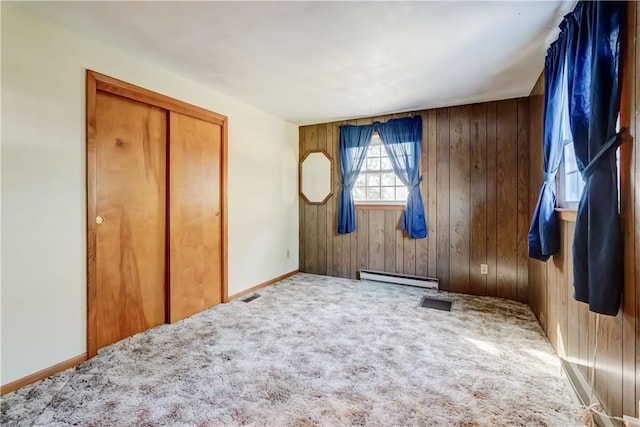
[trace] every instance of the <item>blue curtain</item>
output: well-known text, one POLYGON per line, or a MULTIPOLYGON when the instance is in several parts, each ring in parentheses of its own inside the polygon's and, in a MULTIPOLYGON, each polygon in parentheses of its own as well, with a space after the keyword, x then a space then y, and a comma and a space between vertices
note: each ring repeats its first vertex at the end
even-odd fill
POLYGON ((545 62, 544 75, 545 79, 544 104, 543 139, 543 164, 544 180, 541 186, 537 203, 532 220, 528 237, 528 247, 529 257, 545 261, 552 255, 557 254, 560 248, 560 239, 559 222, 555 213, 556 197, 556 175, 562 156, 565 138, 571 138, 569 125, 568 112, 567 80, 565 65, 566 44, 558 40, 552 44, 548 50, 545 62))
POLYGON ((422 198, 420 190, 420 183, 422 179, 419 171, 422 136, 422 120, 420 116, 409 118, 393 119, 385 123, 374 123, 382 142, 385 146, 394 171, 400 180, 408 189, 408 198, 401 222, 401 226, 411 238, 425 238, 427 234, 427 229, 422 198))
POLYGON ((574 299, 587 303, 591 311, 608 315, 616 315, 620 306, 623 287, 623 246, 618 209, 618 196, 616 150, 622 140, 616 132, 616 125, 620 104, 620 47, 621 25, 625 19, 626 3, 621 1, 609 2, 579 2, 574 11, 565 17, 565 27, 559 37, 567 46, 567 59, 569 114, 577 161, 585 186, 578 208, 573 247, 574 299))
POLYGON ((342 180, 341 185, 341 192, 338 201, 338 233, 345 234, 353 232, 356 226, 355 207, 352 192, 353 187, 362 167, 374 130, 374 125, 358 126, 346 125, 340 127, 340 144, 339 148, 341 173, 342 180))

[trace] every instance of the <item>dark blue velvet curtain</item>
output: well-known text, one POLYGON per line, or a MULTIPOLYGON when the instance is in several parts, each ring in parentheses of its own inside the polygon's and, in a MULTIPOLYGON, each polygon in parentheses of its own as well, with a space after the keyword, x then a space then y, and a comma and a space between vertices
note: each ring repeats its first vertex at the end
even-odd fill
POLYGON ((374 123, 382 142, 385 146, 394 171, 400 180, 408 189, 408 198, 401 222, 401 226, 411 238, 425 238, 427 234, 427 229, 422 198, 420 190, 420 183, 422 179, 420 175, 420 159, 422 136, 422 120, 420 116, 409 118, 393 119, 385 123, 374 123))
POLYGON ((579 2, 573 12, 565 17, 564 28, 558 40, 566 43, 569 107, 569 114, 577 162, 586 184, 578 207, 573 248, 574 299, 587 303, 591 311, 608 315, 616 315, 620 307, 623 284, 623 246, 618 209, 618 195, 616 149, 622 140, 616 132, 616 125, 620 104, 620 78, 621 26, 624 21, 626 8, 625 2, 619 1, 579 2))
POLYGON ((544 105, 543 140, 543 164, 544 180, 541 186, 528 237, 528 247, 529 257, 545 261, 552 255, 557 254, 560 248, 560 239, 559 222, 555 212, 556 200, 556 175, 562 156, 565 138, 571 138, 569 125, 568 112, 567 78, 565 64, 566 44, 556 40, 549 48, 546 56, 544 72, 545 82, 544 105))
POLYGON ((338 233, 343 234, 352 233, 355 229, 356 224, 355 213, 355 207, 352 192, 353 187, 362 167, 374 130, 374 125, 358 126, 346 125, 340 127, 340 144, 339 148, 341 173, 342 180, 341 185, 341 192, 338 201, 338 233))

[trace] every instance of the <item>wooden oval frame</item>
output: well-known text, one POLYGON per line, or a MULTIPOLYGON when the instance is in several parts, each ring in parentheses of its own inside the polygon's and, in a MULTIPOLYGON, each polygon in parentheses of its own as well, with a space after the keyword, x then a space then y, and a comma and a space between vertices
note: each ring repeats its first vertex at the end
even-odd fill
POLYGON ((334 179, 333 175, 334 169, 334 161, 332 157, 323 149, 314 149, 316 150, 311 150, 305 153, 303 157, 301 157, 299 161, 298 172, 298 180, 299 194, 306 203, 312 205, 323 205, 333 196, 334 192, 334 179), (316 202, 310 201, 307 197, 303 192, 302 187, 302 166, 304 162, 309 156, 309 155, 316 153, 320 153, 323 154, 329 160, 330 164, 330 185, 330 190, 327 196, 320 202, 316 202))

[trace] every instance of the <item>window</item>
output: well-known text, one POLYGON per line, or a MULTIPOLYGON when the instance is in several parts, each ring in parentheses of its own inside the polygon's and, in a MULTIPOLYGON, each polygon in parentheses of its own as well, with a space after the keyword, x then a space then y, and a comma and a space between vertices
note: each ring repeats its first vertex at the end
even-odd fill
POLYGON ((367 151, 363 166, 353 188, 353 193, 356 204, 402 204, 406 203, 408 196, 408 192, 407 187, 403 185, 394 172, 385 147, 377 134, 374 135, 367 151))
POLYGON ((559 186, 559 206, 563 208, 577 209, 578 204, 585 184, 578 168, 574 151, 574 142, 569 138, 564 144, 559 176, 560 177, 559 186))
MULTIPOLYGON (((558 175, 558 184, 559 190, 558 205, 560 208, 577 209, 585 184, 579 171, 576 160, 572 138, 567 138, 564 142, 562 158, 558 175)), ((620 212, 620 147, 616 151, 618 190, 618 212, 620 212)), ((618 114, 618 119, 616 127, 616 131, 620 132, 620 117, 618 114)))

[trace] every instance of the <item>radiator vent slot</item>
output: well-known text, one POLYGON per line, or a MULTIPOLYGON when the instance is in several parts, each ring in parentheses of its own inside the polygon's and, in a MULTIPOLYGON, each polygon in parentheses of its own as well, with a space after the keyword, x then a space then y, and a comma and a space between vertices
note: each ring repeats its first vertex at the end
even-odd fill
POLYGON ((422 300, 420 306, 422 307, 435 309, 445 311, 451 311, 452 301, 438 299, 425 296, 422 300))
POLYGON ((242 301, 246 303, 250 302, 260 297, 261 295, 256 293, 256 294, 251 295, 244 299, 242 301))
POLYGON ((383 272, 368 270, 360 270, 360 280, 367 280, 403 285, 425 288, 432 289, 438 289, 438 279, 436 278, 425 277, 383 272))

